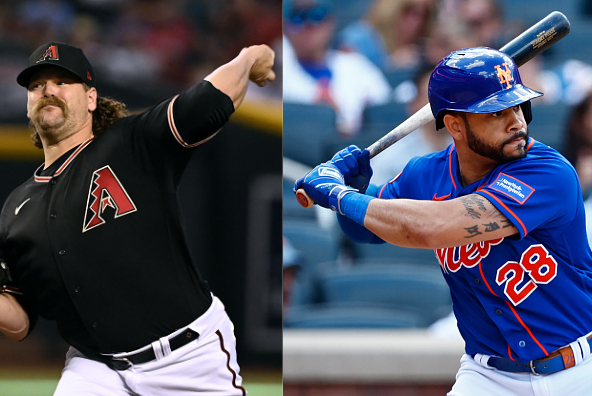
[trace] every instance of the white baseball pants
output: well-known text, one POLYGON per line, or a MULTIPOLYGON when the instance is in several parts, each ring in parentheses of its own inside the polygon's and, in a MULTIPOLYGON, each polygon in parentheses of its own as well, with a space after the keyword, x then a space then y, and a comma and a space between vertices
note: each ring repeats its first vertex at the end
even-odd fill
POLYGON ((542 375, 537 375, 526 373, 514 373, 502 371, 492 368, 485 367, 476 362, 471 356, 465 354, 461 359, 461 366, 457 374, 455 384, 447 396, 501 396, 587 396, 591 395, 592 357, 588 356, 575 366, 552 374, 542 375))
MULTIPOLYGON (((81 352, 71 347, 67 354, 66 364, 56 390, 53 396, 181 396, 198 394, 205 396, 243 396, 247 394, 242 384, 236 357, 236 340, 234 334, 234 327, 219 299, 215 297, 212 306, 201 317, 187 326, 200 334, 197 339, 171 353, 164 350, 156 351, 157 360, 133 366, 125 371, 114 370, 102 363, 86 358, 81 352)), ((177 335, 182 329, 170 336, 177 335)))

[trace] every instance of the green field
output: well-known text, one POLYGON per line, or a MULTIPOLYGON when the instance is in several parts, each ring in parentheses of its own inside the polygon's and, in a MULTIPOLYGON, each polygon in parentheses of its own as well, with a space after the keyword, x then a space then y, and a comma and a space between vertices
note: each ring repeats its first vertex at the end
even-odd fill
MULTIPOLYGON (((15 375, 21 378, 13 378, 6 372, 0 373, 0 396, 52 396, 58 381, 58 378, 52 375, 51 377, 44 376, 26 375, 15 375)), ((281 375, 261 375, 257 374, 250 376, 247 373, 244 377, 244 386, 251 396, 281 396, 282 392, 281 375)))
MULTIPOLYGON (((25 380, 0 380, 0 395, 5 396, 51 396, 57 384, 57 380, 45 379, 29 379, 25 380)), ((245 383, 245 387, 251 396, 282 396, 282 387, 280 383, 245 383)))

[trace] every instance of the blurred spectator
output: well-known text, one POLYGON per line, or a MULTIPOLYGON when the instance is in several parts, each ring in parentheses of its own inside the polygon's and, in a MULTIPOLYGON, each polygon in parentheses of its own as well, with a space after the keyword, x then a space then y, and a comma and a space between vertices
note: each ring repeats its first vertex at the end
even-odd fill
MULTIPOLYGON (((589 198, 592 187, 592 90, 590 90, 581 102, 574 107, 567 123, 565 155, 568 160, 574 165, 579 176, 584 198, 589 198)), ((590 216, 592 219, 592 212, 590 216)))
MULTIPOLYGON (((127 103, 132 111, 165 98, 203 78, 218 65, 227 62, 244 47, 256 43, 264 43, 277 48, 281 40, 281 0, 207 0, 197 1, 175 0, 23 0, 0 1, 0 61, 2 65, 0 72, 0 86, 2 90, 0 123, 27 123, 24 112, 26 96, 16 83, 15 76, 27 61, 29 54, 41 44, 50 40, 65 42, 84 48, 102 82, 101 92, 127 103)), ((281 99, 281 84, 269 84, 257 93, 276 99, 281 99)), ((281 58, 281 52, 276 54, 277 59, 281 58)))
POLYGON ((450 21, 438 20, 434 25, 428 38, 425 43, 425 63, 435 65, 443 58, 453 51, 465 48, 480 46, 481 44, 476 35, 474 35, 471 27, 467 24, 460 21, 455 21, 452 24, 450 21))
POLYGON ((330 49, 330 44, 334 34, 335 24, 332 13, 333 3, 328 0, 294 0, 286 8, 285 32, 287 39, 283 43, 284 55, 283 64, 286 77, 283 83, 283 97, 285 102, 292 102, 329 105, 335 108, 337 113, 337 127, 342 136, 353 136, 359 132, 363 110, 368 105, 387 103, 391 94, 390 86, 381 71, 362 55, 330 49))
POLYGON ((566 158, 570 161, 575 168, 579 178, 584 198, 584 203, 586 214, 586 225, 588 240, 592 247, 592 140, 592 90, 589 90, 583 100, 574 107, 567 123, 565 153, 566 158))
POLYGON ((457 12, 458 18, 472 29, 472 34, 479 45, 499 49, 507 42, 514 37, 515 31, 508 31, 508 27, 505 23, 501 7, 496 0, 463 0, 459 2, 457 12))
POLYGON ((542 98, 545 103, 562 103, 568 105, 576 105, 584 101, 587 95, 592 88, 592 66, 579 60, 573 59, 567 59, 553 68, 541 70, 538 76, 538 83, 545 94, 542 98))
POLYGON ((429 33, 436 9, 436 0, 375 0, 372 4, 366 17, 349 25, 340 32, 338 40, 340 49, 359 52, 366 56, 381 69, 386 70, 415 67, 421 62, 424 42, 429 33))
MULTIPOLYGON (((445 149, 452 141, 449 134, 444 130, 436 131, 435 122, 431 122, 412 133, 388 148, 384 152, 371 159, 371 165, 373 170, 372 183, 376 185, 381 185, 387 182, 399 174, 411 158, 427 154, 445 149)), ((407 104, 406 108, 408 115, 412 115, 428 103, 428 84, 434 65, 426 65, 419 69, 414 80, 414 85, 416 93, 414 99, 407 104)))
POLYGON ((293 287, 298 272, 301 267, 302 259, 302 254, 294 248, 286 237, 283 237, 283 308, 284 314, 291 303, 291 299, 293 287))

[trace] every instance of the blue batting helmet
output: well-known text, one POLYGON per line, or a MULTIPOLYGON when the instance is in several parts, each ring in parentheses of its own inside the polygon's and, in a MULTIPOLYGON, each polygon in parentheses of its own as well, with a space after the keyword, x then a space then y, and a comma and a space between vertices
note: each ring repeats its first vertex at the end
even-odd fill
POLYGON ((532 119, 530 100, 544 94, 525 87, 522 83, 517 66, 510 56, 499 51, 485 47, 475 47, 452 52, 438 63, 431 75, 429 83, 428 94, 431 109, 436 121, 436 129, 444 128, 443 118, 447 111, 456 111, 470 113, 491 113, 503 110, 517 105, 521 105, 527 125, 532 119))

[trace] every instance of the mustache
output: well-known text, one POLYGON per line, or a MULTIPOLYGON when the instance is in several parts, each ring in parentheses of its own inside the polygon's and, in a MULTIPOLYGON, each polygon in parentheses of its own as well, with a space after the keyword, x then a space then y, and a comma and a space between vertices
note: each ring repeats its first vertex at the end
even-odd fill
POLYGON ((512 136, 506 139, 503 143, 503 145, 504 145, 514 140, 521 138, 527 139, 528 135, 528 134, 525 130, 521 130, 516 132, 512 135, 512 136))
POLYGON ((49 98, 44 98, 40 99, 38 103, 34 106, 33 111, 33 113, 36 113, 44 107, 51 105, 53 105, 60 108, 64 113, 67 111, 67 107, 65 103, 61 101, 61 100, 54 97, 47 97, 49 98))

